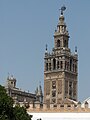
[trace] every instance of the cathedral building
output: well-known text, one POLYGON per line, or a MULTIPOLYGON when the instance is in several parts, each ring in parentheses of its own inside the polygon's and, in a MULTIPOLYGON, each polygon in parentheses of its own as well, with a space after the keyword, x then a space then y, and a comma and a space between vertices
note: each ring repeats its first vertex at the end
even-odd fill
POLYGON ((54 104, 52 105, 57 106, 57 104, 59 104, 67 98, 71 100, 77 101, 78 92, 77 88, 78 84, 78 61, 77 48, 75 48, 75 53, 72 53, 70 48, 69 47, 69 38, 70 38, 68 30, 67 32, 67 27, 65 22, 65 18, 63 14, 63 13, 66 8, 64 7, 62 7, 61 10, 61 14, 59 18, 59 21, 57 25, 57 30, 55 30, 54 37, 54 48, 53 48, 51 53, 48 53, 46 45, 46 49, 44 61, 44 103, 46 103, 48 108, 50 108, 50 104, 54 104))
POLYGON ((13 77, 13 75, 10 76, 8 76, 7 79, 7 83, 5 87, 6 90, 8 95, 11 97, 12 97, 12 98, 14 101, 14 105, 18 105, 23 106, 27 104, 28 102, 28 104, 31 103, 33 104, 33 108, 34 107, 34 103, 37 103, 37 101, 40 105, 41 107, 43 103, 43 95, 41 85, 39 85, 39 88, 38 86, 34 94, 29 92, 30 91, 27 92, 23 90, 21 90, 21 89, 16 87, 16 82, 17 82, 16 78, 13 77))

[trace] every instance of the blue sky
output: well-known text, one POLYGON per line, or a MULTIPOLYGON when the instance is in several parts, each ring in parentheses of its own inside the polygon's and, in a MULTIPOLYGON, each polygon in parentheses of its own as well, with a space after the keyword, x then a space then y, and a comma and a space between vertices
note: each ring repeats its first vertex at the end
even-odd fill
POLYGON ((76 45, 78 48, 78 53, 79 57, 78 66, 78 94, 78 98, 81 102, 82 101, 88 97, 90 96, 90 63, 90 52, 89 54, 90 48, 90 0, 0 0, 0 84, 5 85, 8 74, 8 72, 16 77, 17 81, 17 87, 19 87, 24 90, 32 92, 34 92, 40 81, 43 87, 44 79, 44 55, 46 42, 48 45, 48 51, 51 51, 54 45, 54 40, 53 38, 54 32, 57 26, 60 13, 59 9, 64 4, 67 8, 64 15, 65 15, 65 19, 68 29, 70 36, 69 42, 69 46, 73 53, 76 45))

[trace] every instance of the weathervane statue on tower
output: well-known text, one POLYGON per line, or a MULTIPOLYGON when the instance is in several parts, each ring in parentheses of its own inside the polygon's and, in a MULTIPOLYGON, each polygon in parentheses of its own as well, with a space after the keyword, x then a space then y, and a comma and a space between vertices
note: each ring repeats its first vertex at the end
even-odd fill
POLYGON ((61 10, 61 15, 63 15, 63 11, 67 10, 65 9, 67 8, 63 5, 60 10, 61 10))

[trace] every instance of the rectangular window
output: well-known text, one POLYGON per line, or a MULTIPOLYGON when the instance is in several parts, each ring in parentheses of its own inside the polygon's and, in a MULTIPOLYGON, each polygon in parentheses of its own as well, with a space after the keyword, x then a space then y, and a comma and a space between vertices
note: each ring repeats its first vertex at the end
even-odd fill
POLYGON ((52 89, 56 89, 56 81, 52 81, 52 89))

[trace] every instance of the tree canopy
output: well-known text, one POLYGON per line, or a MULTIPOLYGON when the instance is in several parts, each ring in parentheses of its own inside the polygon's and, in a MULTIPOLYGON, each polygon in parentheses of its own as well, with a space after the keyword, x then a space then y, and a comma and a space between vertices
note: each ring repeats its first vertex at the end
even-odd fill
POLYGON ((4 87, 0 85, 0 120, 31 120, 32 116, 33 115, 28 115, 26 109, 23 107, 17 106, 13 107, 13 99, 9 96, 8 96, 4 87))
POLYGON ((27 114, 26 109, 23 107, 16 106, 14 109, 14 114, 16 119, 14 120, 31 120, 32 116, 27 114))

